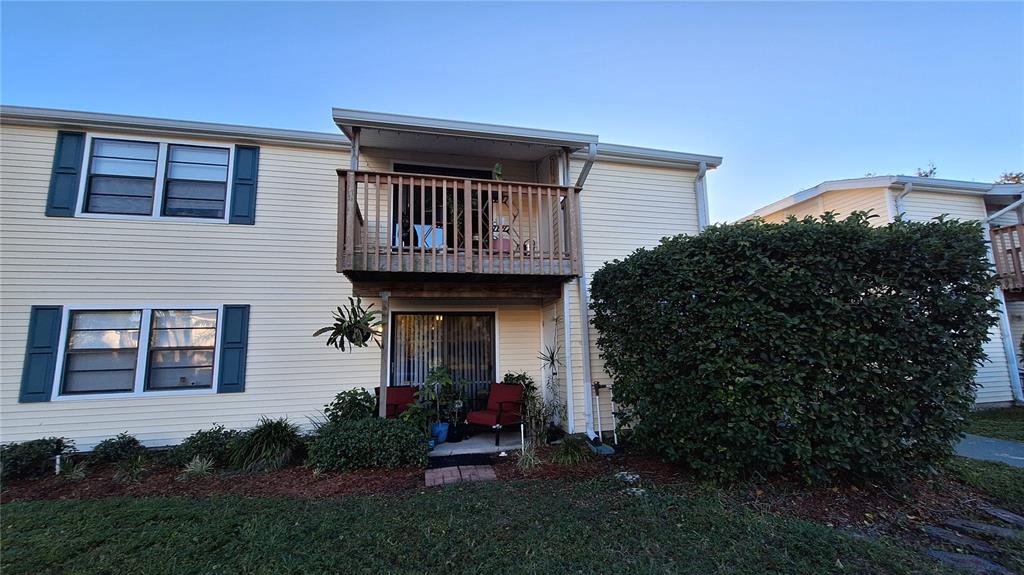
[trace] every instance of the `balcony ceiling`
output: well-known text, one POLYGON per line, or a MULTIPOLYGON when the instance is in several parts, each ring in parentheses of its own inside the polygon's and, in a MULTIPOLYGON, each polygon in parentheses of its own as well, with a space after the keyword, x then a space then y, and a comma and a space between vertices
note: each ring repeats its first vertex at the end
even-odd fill
POLYGON ((355 127, 360 129, 360 146, 400 151, 413 151, 530 161, 536 161, 566 148, 574 151, 586 148, 598 140, 596 135, 563 132, 400 115, 334 108, 333 113, 335 122, 348 138, 353 139, 355 127))

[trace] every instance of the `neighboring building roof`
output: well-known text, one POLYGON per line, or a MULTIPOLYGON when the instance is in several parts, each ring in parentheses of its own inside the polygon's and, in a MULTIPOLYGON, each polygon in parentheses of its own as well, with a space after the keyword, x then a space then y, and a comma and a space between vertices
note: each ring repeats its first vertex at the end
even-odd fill
POLYGON ((931 192, 975 195, 998 194, 1002 195, 1024 193, 1024 185, 1012 184, 999 184, 910 176, 897 175, 893 176, 877 176, 861 178, 827 181, 789 196, 759 209, 742 219, 743 220, 771 214, 816 197, 827 192, 856 189, 883 188, 912 184, 914 190, 931 192))
POLYGON ((196 135, 210 137, 251 140, 251 141, 311 147, 349 148, 349 141, 341 134, 199 122, 135 116, 4 105, 0 105, 0 123, 12 123, 60 128, 80 128, 137 132, 196 135))

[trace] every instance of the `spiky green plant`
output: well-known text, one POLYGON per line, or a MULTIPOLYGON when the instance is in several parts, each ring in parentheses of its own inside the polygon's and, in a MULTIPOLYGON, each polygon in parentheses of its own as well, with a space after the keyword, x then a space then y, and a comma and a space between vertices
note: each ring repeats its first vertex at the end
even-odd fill
POLYGON ((197 455, 183 467, 182 473, 178 476, 178 480, 185 481, 209 476, 213 473, 214 463, 213 457, 197 455))
POLYGON ((229 448, 231 466, 248 472, 273 471, 281 468, 292 462, 299 454, 303 445, 298 426, 284 418, 273 420, 262 416, 259 423, 251 429, 241 434, 234 440, 229 448))
POLYGON ((332 313, 334 320, 332 324, 314 331, 313 337, 318 337, 324 334, 329 334, 326 345, 336 347, 342 351, 346 351, 346 342, 354 347, 366 347, 371 338, 382 349, 381 333, 379 328, 383 323, 380 311, 372 309, 373 303, 364 308, 361 299, 349 297, 349 304, 348 308, 337 307, 337 311, 332 313))
POLYGON ((135 483, 140 481, 147 470, 144 457, 140 454, 132 457, 118 461, 115 465, 115 473, 113 479, 119 483, 135 483))
POLYGON ((566 436, 560 443, 552 456, 552 462, 560 465, 569 466, 576 466, 588 460, 591 456, 591 452, 585 441, 577 437, 571 436, 566 436))
POLYGON ((527 472, 536 468, 542 465, 542 462, 532 441, 527 443, 521 452, 520 452, 516 462, 517 467, 520 471, 527 472))

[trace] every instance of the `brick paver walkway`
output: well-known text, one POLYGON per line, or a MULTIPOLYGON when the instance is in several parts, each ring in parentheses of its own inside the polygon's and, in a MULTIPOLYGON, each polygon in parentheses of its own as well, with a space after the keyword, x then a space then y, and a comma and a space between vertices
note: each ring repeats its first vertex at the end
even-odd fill
POLYGON ((471 481, 496 480, 496 475, 493 466, 487 465, 472 465, 470 466, 459 466, 431 469, 426 470, 425 477, 425 482, 426 486, 433 486, 454 483, 461 481, 471 481))

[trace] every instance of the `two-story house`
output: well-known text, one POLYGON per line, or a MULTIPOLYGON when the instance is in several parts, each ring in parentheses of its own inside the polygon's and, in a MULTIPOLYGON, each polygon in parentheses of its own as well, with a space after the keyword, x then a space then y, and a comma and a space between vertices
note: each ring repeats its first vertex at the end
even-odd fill
POLYGON ((842 218, 855 211, 869 212, 877 217, 872 220, 873 225, 887 225, 899 215, 908 221, 929 221, 940 216, 967 221, 973 220, 985 223, 986 240, 991 242, 991 255, 1000 283, 994 294, 1000 303, 999 322, 992 330, 984 348, 988 359, 979 368, 976 376, 978 405, 991 407, 1023 402, 1019 365, 1020 343, 1024 333, 1024 259, 1022 253, 1024 236, 1024 185, 986 183, 906 176, 878 176, 845 180, 827 181, 761 208, 746 218, 759 217, 768 222, 780 222, 789 217, 818 217, 830 211, 842 218))
POLYGON ((305 424, 342 389, 420 385, 431 367, 442 365, 479 388, 509 372, 526 372, 540 383, 553 376, 567 401, 566 431, 594 436, 613 427, 608 390, 595 397, 594 382, 608 383, 589 322, 587 278, 604 263, 669 235, 698 232, 707 222, 705 172, 720 165, 719 157, 600 143, 594 135, 334 109, 338 133, 319 133, 9 106, 0 108, 0 433, 4 442, 65 435, 84 449, 125 430, 152 446, 174 444, 195 431, 218 423, 234 429, 252 426, 261 416, 284 417, 305 424), (311 337, 351 295, 385 313, 383 349, 371 346, 342 353, 311 337), (539 355, 555 349, 561 363, 546 371, 539 355))

